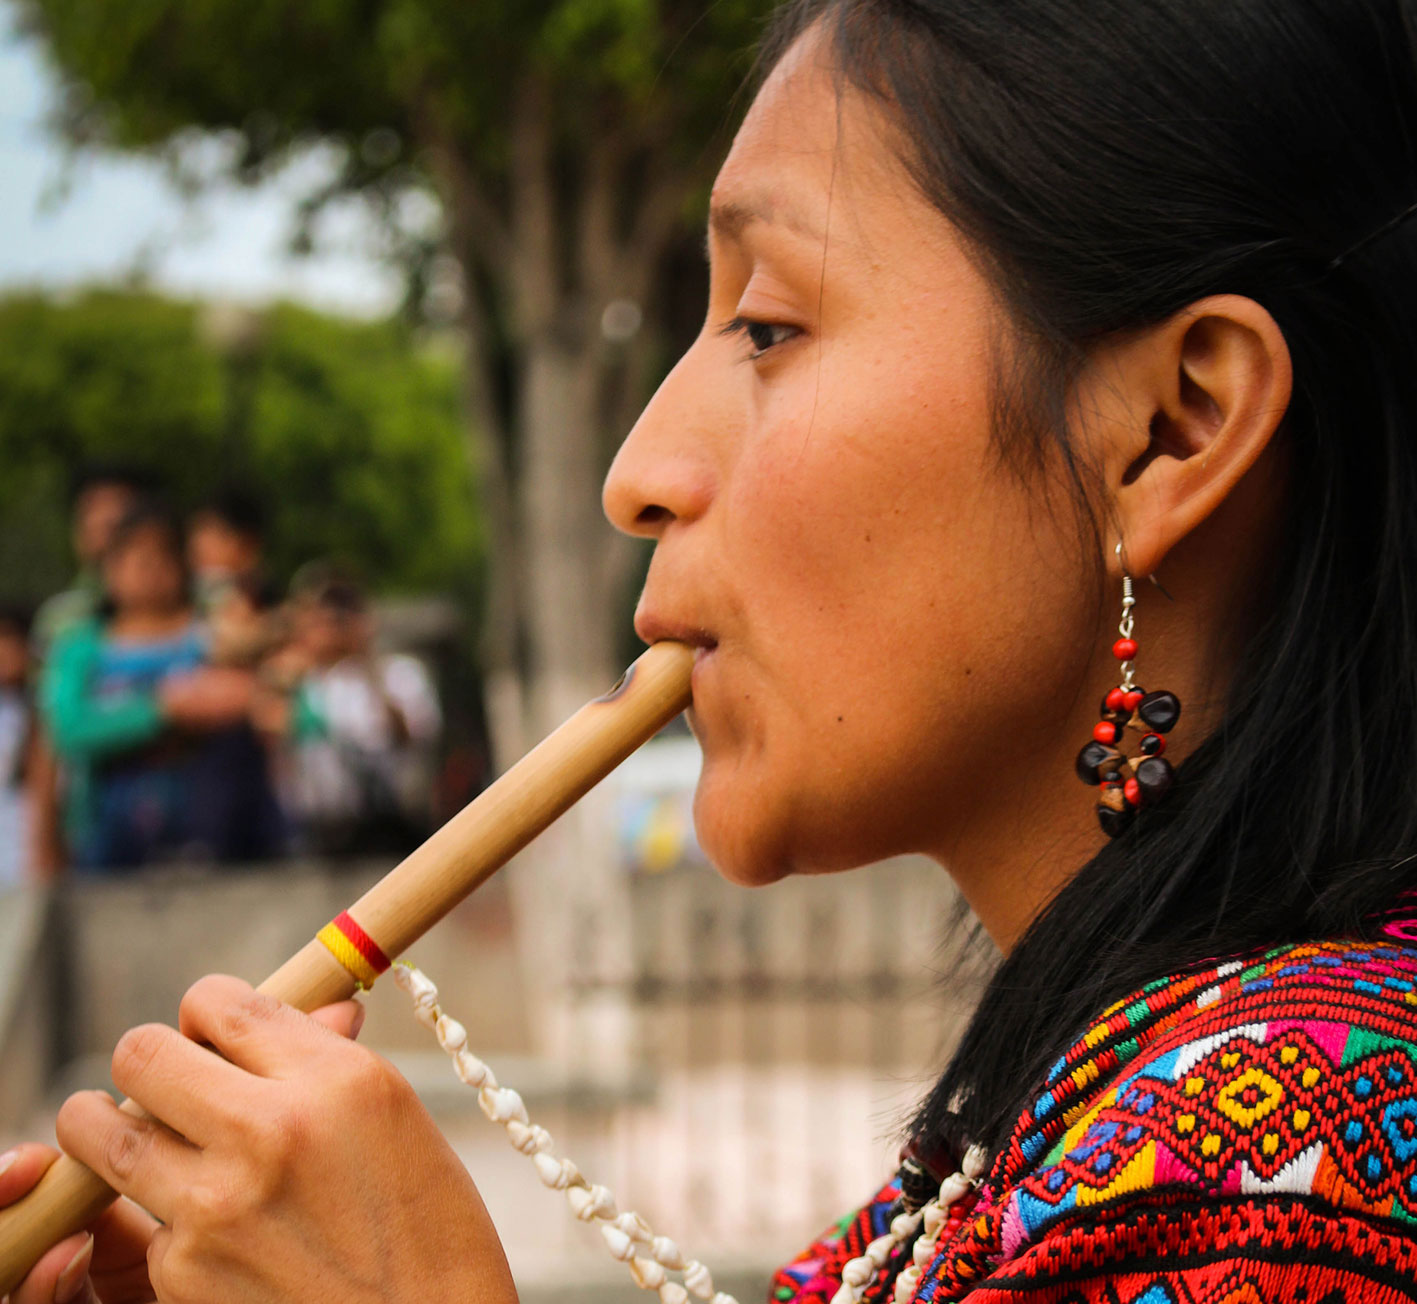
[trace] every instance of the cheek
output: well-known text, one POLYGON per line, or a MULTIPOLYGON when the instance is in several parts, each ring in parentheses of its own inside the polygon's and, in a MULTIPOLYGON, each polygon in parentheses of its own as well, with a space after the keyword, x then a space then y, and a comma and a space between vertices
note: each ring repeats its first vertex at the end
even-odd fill
MULTIPOLYGON (((992 649, 991 614, 1002 577, 998 507, 980 499, 981 468, 987 451, 987 403, 973 393, 941 412, 920 398, 924 385, 897 370, 892 384, 846 372, 820 394, 813 419, 782 420, 745 445, 721 500, 723 571, 733 592, 737 623, 721 649, 715 692, 701 725, 707 761, 696 808, 705 849, 730 877, 760 882, 797 869, 852 863, 900 850, 919 833, 919 805, 934 792, 954 741, 948 720, 977 714, 960 707, 992 649)), ((813 410, 784 398, 783 409, 813 410)))

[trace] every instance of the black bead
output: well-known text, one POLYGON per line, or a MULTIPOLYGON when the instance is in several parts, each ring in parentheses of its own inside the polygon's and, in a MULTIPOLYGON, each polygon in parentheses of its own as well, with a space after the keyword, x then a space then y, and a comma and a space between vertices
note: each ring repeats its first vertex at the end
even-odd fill
POLYGON ((1143 723, 1157 733, 1164 734, 1170 731, 1178 721, 1181 711, 1181 704, 1174 694, 1164 691, 1157 691, 1146 695, 1138 707, 1138 714, 1143 723))
POLYGON ((1097 815, 1103 831, 1111 838, 1120 837, 1130 826, 1135 817, 1136 809, 1128 804, 1123 810, 1115 811, 1103 806, 1097 806, 1097 815))
POLYGON ((901 1184, 901 1198, 907 1211, 913 1212, 921 1208, 938 1193, 942 1181, 932 1174, 915 1158, 907 1158, 900 1167, 897 1174, 901 1184))
POLYGON ((1145 799, 1149 803, 1156 801, 1163 797, 1172 786, 1175 776, 1173 768, 1169 762, 1161 757, 1148 757, 1137 766, 1135 776, 1145 799))
POLYGON ((1153 756, 1157 754, 1163 745, 1163 741, 1158 734, 1146 734, 1139 743, 1139 751, 1145 756, 1153 756))
POLYGON ((1102 782, 1104 768, 1114 768, 1121 760, 1121 754, 1114 748, 1093 740, 1086 744, 1076 758, 1076 771, 1080 779, 1087 785, 1096 786, 1102 782))

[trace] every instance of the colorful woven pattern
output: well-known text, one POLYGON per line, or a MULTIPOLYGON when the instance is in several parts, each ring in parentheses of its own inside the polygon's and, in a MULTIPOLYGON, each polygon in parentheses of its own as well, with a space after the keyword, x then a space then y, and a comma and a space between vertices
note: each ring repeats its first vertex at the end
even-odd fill
POLYGON ((317 937, 351 975, 359 988, 366 990, 372 987, 377 978, 390 967, 390 961, 377 944, 347 912, 343 912, 318 932, 317 937))
MULTIPOLYGON (((1417 949, 1409 920, 1387 923, 1385 941, 1300 944, 1153 984, 1109 1009, 1059 1062, 991 1173, 969 1220, 926 1267, 914 1297, 925 1304, 961 1299, 1107 1300, 1119 1304, 1231 1304, 1280 1298, 1328 1302, 1417 1298, 1417 949)), ((828 1237, 776 1277, 777 1304, 828 1304, 838 1285, 841 1261, 828 1237)), ((889 1187, 857 1219, 884 1220, 894 1197, 889 1187)), ((889 1265, 871 1295, 886 1298, 897 1265, 889 1265)))

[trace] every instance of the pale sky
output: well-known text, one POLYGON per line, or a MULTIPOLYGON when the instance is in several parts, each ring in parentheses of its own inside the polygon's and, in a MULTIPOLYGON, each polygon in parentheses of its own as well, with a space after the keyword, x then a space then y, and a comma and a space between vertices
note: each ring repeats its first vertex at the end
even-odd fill
POLYGON ((55 96, 54 79, 37 48, 13 35, 13 12, 0 0, 0 293, 17 288, 61 288, 126 279, 137 268, 146 268, 149 285, 181 295, 221 298, 256 304, 283 297, 333 311, 372 315, 389 311, 399 300, 399 278, 376 259, 372 224, 351 205, 324 222, 318 254, 299 259, 285 253, 295 199, 328 169, 328 162, 311 155, 258 189, 226 186, 191 204, 178 196, 157 163, 125 156, 84 157, 71 163, 43 123, 55 96))

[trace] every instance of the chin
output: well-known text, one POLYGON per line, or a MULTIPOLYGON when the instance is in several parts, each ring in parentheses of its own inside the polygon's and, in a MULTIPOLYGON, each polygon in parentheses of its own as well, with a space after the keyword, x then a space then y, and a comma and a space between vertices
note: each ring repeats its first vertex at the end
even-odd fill
POLYGON ((739 772, 724 775, 706 763, 694 796, 694 821, 697 840, 706 857, 724 879, 747 888, 770 885, 790 876, 836 872, 854 868, 880 857, 869 854, 845 854, 852 840, 832 821, 837 811, 803 811, 794 785, 787 794, 776 794, 770 784, 739 772))
POLYGON ((780 835, 774 835, 770 820, 763 817, 773 804, 764 801, 763 793, 718 779, 706 764, 695 793, 693 812, 696 837, 706 857, 723 878, 738 885, 752 887, 769 885, 796 872, 780 835))

